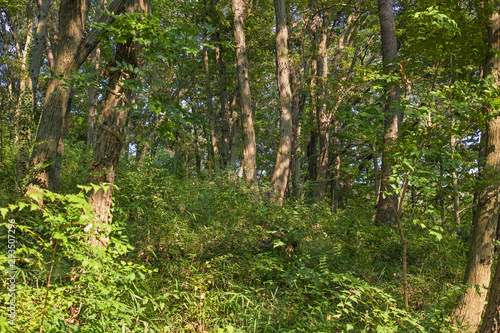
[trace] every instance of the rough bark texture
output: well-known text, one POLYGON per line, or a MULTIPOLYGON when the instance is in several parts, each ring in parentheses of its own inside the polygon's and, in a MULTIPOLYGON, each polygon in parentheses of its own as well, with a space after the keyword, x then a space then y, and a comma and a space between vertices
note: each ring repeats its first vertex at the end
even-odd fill
MULTIPOLYGON (((32 81, 27 79, 25 74, 29 57, 28 56, 29 48, 31 44, 32 34, 28 33, 25 40, 25 44, 22 52, 20 49, 20 45, 16 42, 16 48, 21 64, 20 70, 21 74, 19 85, 18 99, 14 117, 14 130, 15 134, 14 141, 14 145, 18 148, 16 168, 18 178, 22 178, 25 170, 28 166, 27 164, 29 157, 28 141, 31 135, 31 124, 32 114, 31 110, 33 103, 30 103, 33 88, 32 81)), ((29 30, 31 30, 33 23, 30 19, 28 22, 29 30)))
POLYGON ((248 77, 248 62, 245 43, 244 26, 245 6, 243 0, 232 0, 232 8, 234 19, 234 32, 237 60, 238 81, 239 93, 239 100, 241 111, 241 119, 243 139, 243 168, 246 179, 250 184, 254 184, 256 180, 256 146, 254 126, 253 121, 252 104, 251 95, 248 77))
POLYGON ((62 157, 63 151, 63 135, 65 130, 70 94, 70 89, 64 86, 64 80, 71 70, 75 69, 74 62, 75 52, 84 36, 84 23, 82 19, 82 11, 84 7, 82 1, 75 1, 63 0, 60 5, 59 20, 59 37, 55 57, 55 76, 49 80, 44 102, 44 106, 36 137, 36 144, 33 150, 31 160, 32 166, 36 168, 42 168, 37 176, 37 185, 52 191, 57 191, 59 187, 60 175, 60 163, 57 159, 62 157), (50 163, 47 167, 43 167, 48 163, 50 163))
MULTIPOLYGON (((123 138, 126 126, 128 101, 131 92, 123 88, 124 80, 135 78, 133 73, 121 69, 110 73, 102 108, 101 121, 92 161, 89 171, 88 184, 92 184, 108 186, 107 192, 102 189, 90 192, 88 199, 93 208, 95 216, 95 229, 96 237, 91 240, 92 245, 106 246, 108 239, 100 233, 111 221, 112 216, 110 210, 112 202, 113 186, 120 153, 123 146, 123 138)), ((138 52, 136 44, 131 40, 124 43, 119 43, 116 48, 115 61, 125 62, 136 68, 138 64, 138 52)), ((147 0, 127 0, 125 6, 127 13, 142 12, 147 12, 147 0)))
MULTIPOLYGON (((386 100, 385 103, 385 124, 384 147, 382 155, 382 163, 380 181, 380 190, 375 221, 376 224, 396 225, 397 196, 393 195, 384 195, 384 192, 393 190, 393 188, 389 181, 392 171, 392 166, 394 161, 391 157, 391 149, 397 140, 401 122, 401 112, 394 105, 399 101, 399 87, 395 84, 390 84, 385 89, 386 100)), ((392 5, 390 0, 379 0, 378 5, 382 44, 382 56, 388 74, 396 68, 394 63, 397 59, 397 45, 395 21, 392 5)))
POLYGON ((292 121, 291 98, 292 100, 289 78, 288 47, 288 29, 286 23, 286 19, 287 15, 285 1, 283 0, 274 0, 275 13, 276 17, 276 50, 277 80, 279 93, 280 115, 280 136, 276 160, 271 181, 271 186, 274 192, 271 198, 282 205, 287 184, 290 166, 292 139, 292 121))
MULTIPOLYGON (((95 29, 87 34, 84 29, 85 25, 84 20, 88 6, 86 0, 62 0, 60 4, 59 21, 59 34, 54 63, 54 76, 49 80, 42 113, 38 127, 36 138, 36 144, 33 150, 30 163, 36 174, 35 185, 55 191, 59 188, 61 165, 61 159, 63 154, 65 129, 70 98, 70 89, 64 86, 64 81, 72 71, 79 68, 98 44, 99 29, 95 29)), ((107 8, 112 12, 119 13, 122 9, 124 0, 116 0, 107 8)), ((102 22, 111 23, 113 18, 109 16, 104 16, 99 20, 102 22)))
MULTIPOLYGON (((486 165, 482 173, 482 178, 486 183, 479 196, 477 212, 477 219, 473 228, 472 240, 464 282, 472 285, 462 299, 459 307, 454 314, 455 318, 470 326, 470 330, 475 332, 479 325, 490 280, 491 269, 494 259, 494 243, 499 215, 499 187, 498 174, 500 170, 500 118, 497 116, 488 120, 486 137, 486 165), (476 293, 475 286, 479 286, 480 294, 476 293)), ((498 264, 488 295, 488 304, 485 311, 484 319, 479 332, 500 332, 500 267, 498 264)), ((500 15, 495 11, 491 17, 491 23, 489 34, 490 46, 496 51, 500 50, 500 15)), ((496 55, 489 60, 488 72, 494 78, 496 86, 500 85, 499 77, 500 73, 500 60, 496 55)), ((488 111, 490 116, 499 111, 490 107, 488 111)))

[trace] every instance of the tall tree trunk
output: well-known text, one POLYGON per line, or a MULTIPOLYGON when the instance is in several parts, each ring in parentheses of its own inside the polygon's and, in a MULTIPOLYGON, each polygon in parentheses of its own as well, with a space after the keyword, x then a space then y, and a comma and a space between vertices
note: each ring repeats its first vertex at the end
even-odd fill
MULTIPOLYGON (((210 132, 210 136, 211 144, 209 154, 211 157, 211 164, 214 171, 216 172, 220 171, 220 165, 217 138, 215 126, 215 117, 212 99, 211 81, 211 77, 209 63, 208 47, 205 45, 203 48, 203 53, 205 73, 205 79, 206 101, 210 132)), ((209 7, 208 0, 204 0, 203 22, 208 25, 207 16, 209 12, 209 7)), ((203 39, 206 41, 208 37, 208 33, 206 27, 203 30, 203 39)))
MULTIPOLYGON (((109 187, 106 191, 102 189, 90 192, 88 199, 93 208, 95 216, 95 238, 92 238, 91 243, 97 246, 106 246, 108 239, 100 233, 110 223, 112 218, 110 210, 112 202, 113 186, 120 153, 123 146, 123 141, 128 111, 128 102, 131 92, 123 87, 124 81, 134 79, 135 73, 121 69, 111 72, 109 78, 102 108, 101 121, 99 128, 98 138, 96 143, 87 181, 88 184, 105 185, 109 187)), ((138 67, 138 47, 132 39, 124 43, 119 43, 116 48, 115 61, 125 62, 134 68, 138 67)), ((130 14, 147 12, 147 0, 126 0, 125 11, 130 14)))
POLYGON ((272 198, 281 205, 283 201, 288 179, 290 168, 291 151, 292 141, 292 126, 291 91, 289 79, 288 44, 288 29, 286 24, 287 14, 285 0, 274 0, 275 13, 276 17, 276 53, 277 75, 277 80, 279 92, 280 116, 280 138, 274 170, 271 181, 271 186, 274 191, 272 198))
POLYGON ((248 62, 246 50, 244 30, 245 4, 243 0, 232 0, 232 8, 234 19, 234 32, 237 60, 239 100, 241 111, 241 117, 243 140, 243 166, 245 177, 250 184, 254 184, 256 180, 256 145, 253 118, 251 94, 248 77, 248 62))
MULTIPOLYGON (((490 285, 491 269, 494 259, 494 244, 500 209, 499 202, 499 183, 491 181, 497 178, 500 167, 500 117, 494 116, 499 111, 489 105, 488 110, 489 117, 487 121, 485 159, 486 165, 479 176, 485 182, 478 199, 477 219, 473 221, 472 240, 469 252, 464 282, 471 285, 461 300, 459 306, 454 313, 454 318, 460 320, 465 324, 470 326, 470 331, 475 332, 480 323, 488 286, 490 285)), ((497 267, 491 288, 483 324, 479 332, 499 332, 500 304, 499 282, 500 278, 500 264, 497 267)), ((490 46, 496 51, 500 50, 500 14, 495 11, 491 17, 489 33, 490 46)), ((495 86, 500 86, 500 60, 497 55, 489 59, 488 73, 493 75, 495 86)))
POLYGON ((219 89, 219 96, 221 115, 221 133, 222 137, 221 144, 221 165, 223 169, 229 167, 230 163, 231 135, 231 127, 230 123, 231 121, 230 108, 228 105, 227 82, 226 73, 226 66, 222 54, 222 45, 220 45, 220 34, 217 30, 214 35, 214 42, 219 43, 215 45, 215 52, 217 67, 217 77, 219 89))
MULTIPOLYGON (((96 140, 96 136, 95 123, 97 115, 97 107, 98 97, 96 93, 97 86, 96 82, 96 78, 99 72, 100 51, 100 47, 97 47, 92 51, 90 60, 91 62, 90 72, 92 81, 89 86, 88 90, 89 106, 88 117, 87 140, 87 147, 93 148, 95 144, 96 140)), ((99 21, 100 12, 104 10, 105 0, 97 0, 96 3, 97 11, 95 17, 95 21, 99 21)))
POLYGON ((317 178, 318 184, 316 198, 319 201, 323 201, 326 193, 329 159, 328 155, 329 151, 330 136, 329 129, 330 123, 326 105, 327 93, 326 85, 328 74, 328 58, 326 53, 328 32, 328 22, 327 15, 323 14, 322 23, 320 29, 318 51, 317 72, 317 76, 319 80, 318 85, 318 104, 316 113, 319 137, 319 153, 317 178))
MULTIPOLYGON (((338 152, 334 160, 333 176, 332 191, 332 209, 331 207, 332 212, 336 212, 338 209, 339 197, 339 193, 338 188, 339 190, 340 173, 341 157, 338 152)), ((337 153, 342 145, 341 140, 335 136, 334 141, 337 153)), ((340 123, 341 122, 337 121, 334 123, 335 133, 340 133, 340 123)))
MULTIPOLYGON (((389 180, 392 173, 392 167, 394 160, 391 156, 391 150, 394 146, 398 136, 402 118, 401 111, 396 107, 399 100, 399 93, 400 89, 398 84, 391 84, 385 87, 385 94, 386 98, 385 105, 385 124, 384 147, 382 154, 382 162, 380 183, 381 189, 377 206, 377 210, 375 219, 375 223, 379 224, 394 225, 397 223, 396 217, 398 199, 396 195, 384 195, 384 192, 393 190, 393 186, 389 180)), ((387 74, 396 69, 394 62, 397 60, 397 43, 395 21, 392 5, 390 0, 379 0, 378 5, 382 44, 382 54, 387 74)))
POLYGON ((228 165, 234 172, 236 169, 236 164, 237 154, 238 142, 240 126, 240 118, 238 117, 238 113, 236 109, 236 95, 238 94, 234 93, 231 103, 230 110, 231 115, 230 122, 230 139, 231 139, 229 163, 228 165))
MULTIPOLYGON (((458 178, 455 169, 452 173, 452 182, 453 192, 454 192, 452 196, 453 200, 453 205, 454 219, 457 226, 461 224, 460 215, 460 199, 458 189, 458 178)), ((455 155, 456 145, 456 139, 454 133, 452 133, 450 139, 450 144, 452 151, 453 155, 455 155)), ((452 123, 452 128, 456 127, 455 126, 455 121, 453 118, 452 123)))
POLYGON ((36 111, 36 97, 39 77, 40 69, 42 65, 43 60, 43 56, 45 48, 45 38, 47 34, 48 20, 48 13, 50 6, 51 0, 42 0, 40 6, 39 14, 38 19, 32 52, 32 56, 29 69, 29 73, 31 80, 32 91, 31 106, 31 115, 34 116, 36 111))
MULTIPOLYGON (((62 0, 60 4, 58 42, 54 62, 54 74, 49 81, 45 97, 44 105, 36 136, 36 144, 32 152, 30 164, 36 173, 33 184, 54 191, 58 191, 60 179, 61 164, 60 160, 63 154, 65 129, 70 98, 70 89, 64 86, 64 81, 72 71, 79 68, 99 42, 99 37, 102 33, 98 28, 85 33, 85 18, 89 3, 85 0, 62 0)), ((122 11, 122 5, 125 0, 116 0, 108 7, 108 11, 118 14, 122 11)), ((99 22, 110 23, 114 20, 111 16, 103 15, 99 22)))
POLYGON ((32 38, 32 34, 31 32, 33 23, 30 18, 28 21, 28 31, 23 49, 21 52, 19 44, 16 48, 21 62, 19 89, 17 104, 15 112, 15 132, 14 145, 18 148, 16 165, 17 177, 22 178, 27 167, 27 163, 29 159, 29 155, 28 142, 31 135, 31 127, 30 125, 32 117, 30 104, 32 93, 32 81, 26 79, 26 70, 28 66, 28 53, 32 38))
POLYGON ((300 198, 300 185, 301 163, 300 135, 301 131, 300 115, 301 111, 301 100, 299 92, 299 85, 295 69, 292 64, 290 67, 290 83, 293 88, 292 99, 292 144, 291 167, 291 180, 293 197, 296 199, 300 198))
POLYGON ((97 102, 98 100, 96 92, 97 85, 95 83, 97 72, 98 74, 100 55, 100 49, 96 48, 91 55, 91 65, 90 72, 92 75, 92 81, 88 89, 89 106, 88 117, 87 140, 87 145, 89 148, 93 148, 95 144, 96 140, 95 126, 95 122, 97 114, 97 102))
POLYGON ((306 153, 308 162, 308 181, 313 182, 308 190, 312 197, 317 191, 316 190, 317 188, 316 183, 318 172, 318 154, 317 150, 318 142, 319 135, 317 131, 317 114, 316 116, 317 108, 315 107, 317 100, 315 89, 316 85, 317 59, 313 59, 311 68, 313 75, 310 84, 310 95, 312 108, 311 109, 312 126, 310 127, 309 140, 307 147, 306 153))

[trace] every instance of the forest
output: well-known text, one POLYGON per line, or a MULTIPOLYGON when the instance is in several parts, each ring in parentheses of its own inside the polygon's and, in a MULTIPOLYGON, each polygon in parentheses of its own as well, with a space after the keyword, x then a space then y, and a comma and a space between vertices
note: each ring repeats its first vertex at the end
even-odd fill
POLYGON ((381 332, 500 332, 500 265, 496 265, 500 243, 500 148, 500 1, 481 0, 0 0, 0 282, 2 286, 0 332, 381 332))

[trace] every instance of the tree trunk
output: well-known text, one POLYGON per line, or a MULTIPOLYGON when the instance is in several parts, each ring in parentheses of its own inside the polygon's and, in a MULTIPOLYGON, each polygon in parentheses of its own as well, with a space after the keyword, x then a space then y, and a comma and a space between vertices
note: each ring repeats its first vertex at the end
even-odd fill
MULTIPOLYGON (((478 197, 477 219, 473 224, 472 239, 464 282, 473 286, 467 290, 454 314, 454 318, 460 320, 465 324, 470 326, 470 330, 475 332, 480 324, 483 309, 487 294, 487 288, 490 284, 491 269, 494 259, 494 242, 496 238, 496 231, 499 214, 499 182, 491 180, 497 179, 500 168, 500 118, 493 115, 499 113, 495 108, 490 106, 488 110, 489 117, 487 122, 486 135, 486 165, 480 175, 485 184, 478 197)), ((488 304, 480 332, 499 332, 500 304, 499 282, 500 278, 500 266, 498 264, 488 298, 488 304)), ((496 51, 500 50, 500 14, 495 11, 491 17, 489 33, 490 46, 496 51)), ((488 72, 495 79, 494 84, 499 87, 500 59, 494 55, 489 61, 488 72)))
MULTIPOLYGON (((215 44, 215 52, 217 67, 217 77, 219 89, 219 96, 221 115, 221 134, 222 138, 221 143, 221 165, 223 169, 229 167, 230 163, 231 135, 231 128, 230 121, 231 123, 230 107, 228 107, 227 81, 226 74, 226 66, 222 54, 222 46, 219 44, 215 44)), ((214 35, 214 42, 220 42, 220 35, 218 31, 214 35)))
MULTIPOLYGON (((459 191, 458 184, 458 179, 455 169, 452 173, 452 182, 453 192, 454 192, 452 196, 453 200, 454 219, 457 226, 461 224, 460 215, 460 199, 458 189, 459 191)), ((450 140, 450 145, 452 150, 453 158, 454 158, 456 147, 456 139, 454 134, 452 132, 450 140)), ((454 128, 455 122, 454 118, 452 121, 452 128, 454 128)))
POLYGON ((290 68, 290 83, 293 88, 292 99, 292 144, 291 167, 291 180, 293 197, 296 199, 300 198, 300 185, 301 163, 300 135, 301 131, 300 115, 301 113, 301 99, 299 93, 299 86, 297 76, 293 64, 290 68))
POLYGON ((251 95, 248 77, 248 62, 246 50, 244 30, 245 4, 243 0, 232 0, 232 8, 234 19, 234 32, 237 62, 239 96, 239 100, 241 111, 241 116, 243 140, 243 166, 245 177, 250 184, 254 184, 256 180, 256 146, 254 126, 253 121, 252 104, 251 95))
MULTIPOLYGON (((211 164, 213 171, 218 172, 220 171, 220 165, 218 148, 216 131, 215 126, 215 117, 212 99, 211 81, 211 77, 209 63, 208 48, 205 44, 203 47, 203 53, 205 73, 205 83, 206 97, 207 111, 209 123, 211 144, 209 154, 211 157, 211 164)), ((204 5, 203 20, 205 24, 208 24, 207 17, 209 11, 209 7, 208 0, 204 0, 204 5)), ((206 42, 208 34, 205 27, 203 30, 203 38, 206 42)))
POLYGON ((92 78, 93 82, 89 86, 88 90, 89 104, 88 118, 87 141, 87 145, 89 148, 93 148, 95 144, 96 140, 95 126, 95 122, 97 114, 97 102, 98 100, 96 92, 97 85, 95 83, 97 72, 98 74, 100 55, 100 49, 96 48, 91 55, 91 64, 90 73, 92 74, 92 78))
POLYGON ((29 69, 29 73, 31 80, 32 91, 31 106, 31 115, 34 116, 36 111, 36 98, 40 69, 42 65, 43 60, 43 56, 45 48, 45 37, 47 33, 48 19, 48 13, 50 6, 51 0, 42 0, 41 2, 36 31, 34 39, 34 43, 32 51, 32 56, 29 69))
MULTIPOLYGON (((63 156, 65 130, 70 98, 70 90, 65 85, 64 80, 69 79, 68 74, 80 67, 99 42, 100 30, 96 29, 86 33, 84 20, 88 8, 86 0, 62 0, 60 4, 59 21, 59 32, 57 48, 54 61, 54 74, 48 83, 42 114, 40 120, 36 137, 36 144, 32 152, 30 164, 35 170, 36 175, 33 181, 34 185, 49 189, 57 192, 59 187, 61 166, 60 158, 63 156)), ((119 14, 122 10, 122 5, 125 0, 115 0, 108 8, 111 13, 119 14)), ((115 19, 110 16, 102 16, 99 22, 110 23, 115 19)))
MULTIPOLYGON (((120 153, 123 146, 123 140, 128 112, 127 107, 131 92, 123 87, 123 82, 134 78, 135 74, 123 69, 110 72, 107 87, 103 104, 98 136, 88 177, 87 184, 103 185, 110 187, 105 191, 101 189, 91 192, 88 198, 93 208, 95 216, 95 238, 91 238, 91 243, 96 246, 106 246, 108 238, 99 232, 105 230, 112 218, 110 210, 112 202, 113 186, 120 153)), ((119 43, 116 48, 115 61, 125 62, 134 68, 138 67, 138 50, 135 42, 130 40, 125 43, 119 43)), ((147 0, 127 0, 125 5, 127 13, 147 12, 147 0)))
MULTIPOLYGON (((389 192, 393 191, 393 186, 389 180, 392 173, 392 167, 394 160, 391 156, 391 150, 394 146, 398 137, 402 116, 396 105, 399 100, 399 88, 397 84, 392 84, 385 87, 385 94, 386 98, 385 105, 385 124, 384 147, 382 154, 382 162, 380 184, 381 188, 378 201, 375 223, 379 224, 392 225, 396 225, 396 214, 398 199, 396 195, 385 195, 384 192, 389 192)), ((394 62, 397 60, 397 45, 395 21, 392 5, 390 0, 379 0, 378 5, 382 44, 382 54, 387 74, 396 69, 394 62)))
POLYGON ((27 164, 29 160, 29 139, 31 135, 31 127, 30 125, 32 117, 31 111, 32 107, 30 104, 32 93, 32 80, 26 80, 26 75, 27 64, 29 59, 28 55, 32 37, 31 31, 33 24, 30 18, 28 21, 28 30, 23 51, 21 52, 19 44, 16 47, 21 64, 20 71, 21 75, 19 83, 19 90, 17 104, 15 112, 15 132, 14 145, 18 148, 16 166, 17 176, 20 180, 24 175, 25 170, 28 166, 27 164))
POLYGON ((230 108, 230 111, 232 115, 230 119, 230 125, 229 123, 231 129, 230 134, 231 141, 230 152, 229 162, 228 166, 234 171, 236 170, 236 164, 237 154, 238 142, 240 126, 240 119, 236 110, 236 92, 233 96, 230 108))
POLYGON ((328 32, 328 20, 326 14, 323 14, 323 18, 321 26, 321 32, 319 35, 318 56, 317 67, 317 76, 319 79, 318 88, 318 104, 316 113, 319 137, 319 153, 317 178, 318 184, 316 196, 317 201, 323 201, 326 193, 329 159, 328 155, 329 151, 330 136, 329 129, 330 122, 326 104, 327 94, 326 86, 328 74, 328 58, 326 53, 328 32))
POLYGON ((274 192, 271 198, 281 205, 283 201, 288 179, 290 168, 292 137, 292 121, 291 98, 291 91, 289 79, 288 44, 288 29, 286 24, 287 14, 285 0, 274 0, 275 13, 276 17, 276 50, 277 80, 279 93, 280 115, 280 138, 274 170, 271 181, 271 186, 274 192))

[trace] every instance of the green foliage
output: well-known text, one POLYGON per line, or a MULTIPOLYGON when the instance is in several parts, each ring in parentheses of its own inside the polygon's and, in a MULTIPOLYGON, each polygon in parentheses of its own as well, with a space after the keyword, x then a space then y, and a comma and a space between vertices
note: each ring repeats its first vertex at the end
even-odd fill
POLYGON ((430 332, 449 332, 449 312, 459 289, 455 287, 464 256, 460 241, 452 231, 441 230, 442 238, 439 242, 419 226, 407 225, 409 237, 409 271, 411 290, 410 302, 413 308, 408 311, 401 310, 401 265, 399 237, 395 230, 374 227, 368 217, 347 210, 337 215, 320 205, 308 206, 297 204, 280 208, 255 198, 255 193, 237 180, 225 177, 213 181, 192 179, 177 180, 167 176, 152 163, 126 165, 119 178, 115 212, 128 226, 124 231, 135 248, 129 255, 135 260, 151 265, 159 273, 148 279, 148 293, 142 296, 146 317, 158 327, 170 332, 208 331, 213 332, 288 332, 303 331, 326 332, 430 332))
MULTIPOLYGON (((107 248, 99 248, 89 245, 89 234, 95 227, 93 223, 92 208, 85 198, 83 188, 79 194, 60 195, 47 191, 29 194, 29 200, 24 200, 2 209, 2 217, 15 220, 16 292, 16 331, 31 332, 38 331, 41 325, 47 332, 97 332, 131 330, 142 326, 143 308, 137 299, 143 292, 144 279, 152 273, 142 265, 129 261, 125 255, 131 248, 124 237, 118 222, 113 226, 110 235, 111 240, 107 248), (43 208, 38 204, 43 197, 43 208)), ((7 221, 1 224, 3 238, 0 262, 2 271, 7 270, 7 221)), ((2 302, 6 302, 10 299, 7 294, 2 294, 2 302)))

